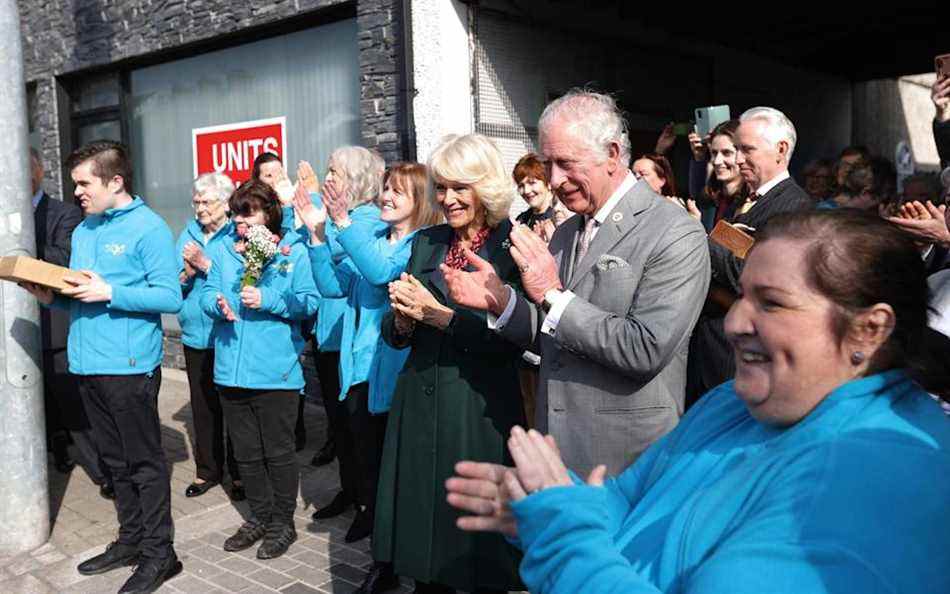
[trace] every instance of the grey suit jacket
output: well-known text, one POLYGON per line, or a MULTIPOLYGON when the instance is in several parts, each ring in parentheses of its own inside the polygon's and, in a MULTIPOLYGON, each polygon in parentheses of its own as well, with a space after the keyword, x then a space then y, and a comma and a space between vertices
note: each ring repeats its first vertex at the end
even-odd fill
POLYGON ((646 183, 637 183, 617 204, 595 236, 583 260, 573 270, 574 254, 584 218, 576 215, 560 226, 548 246, 558 263, 563 286, 576 295, 563 312, 553 337, 540 332, 544 311, 520 296, 510 319, 498 332, 509 339, 542 355, 537 398, 536 428, 555 437, 567 466, 584 476, 597 464, 606 464, 610 473, 617 473, 634 461, 642 451, 675 426, 683 410, 689 336, 701 310, 711 277, 705 228, 681 209, 652 191, 646 183))

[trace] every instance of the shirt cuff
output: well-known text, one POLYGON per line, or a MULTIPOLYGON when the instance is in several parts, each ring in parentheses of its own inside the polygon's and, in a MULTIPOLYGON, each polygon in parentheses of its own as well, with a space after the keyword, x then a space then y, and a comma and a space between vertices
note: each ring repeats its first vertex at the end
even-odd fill
POLYGON ((516 294, 512 287, 506 286, 508 290, 508 301, 502 313, 496 317, 491 311, 487 312, 486 319, 489 330, 500 331, 507 325, 513 313, 516 303, 516 294))
POLYGON ((554 336, 561 317, 566 308, 575 295, 572 291, 562 291, 560 295, 553 301, 550 309, 542 324, 541 332, 550 336, 554 336))

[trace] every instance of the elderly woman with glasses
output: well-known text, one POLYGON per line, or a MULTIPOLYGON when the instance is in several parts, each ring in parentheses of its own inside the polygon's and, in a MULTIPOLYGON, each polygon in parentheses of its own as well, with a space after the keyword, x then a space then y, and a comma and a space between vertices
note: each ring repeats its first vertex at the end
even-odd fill
POLYGON ((187 223, 177 242, 183 305, 178 317, 181 328, 194 428, 194 450, 196 466, 196 480, 186 488, 185 497, 194 497, 202 495, 214 486, 222 482, 225 464, 232 481, 231 499, 243 500, 245 496, 229 438, 225 449, 225 435, 220 399, 213 380, 214 350, 211 337, 214 320, 201 310, 199 295, 212 265, 207 253, 213 244, 227 237, 231 231, 228 200, 235 188, 229 177, 220 173, 209 173, 198 176, 193 185, 192 204, 196 216, 187 223))

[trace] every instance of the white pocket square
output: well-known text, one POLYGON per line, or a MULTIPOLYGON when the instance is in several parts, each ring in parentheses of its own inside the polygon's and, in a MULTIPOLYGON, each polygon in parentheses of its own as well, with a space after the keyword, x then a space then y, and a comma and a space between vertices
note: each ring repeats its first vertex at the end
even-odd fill
POLYGON ((607 254, 604 254, 599 257, 596 265, 599 270, 606 271, 629 266, 628 262, 618 257, 607 254))

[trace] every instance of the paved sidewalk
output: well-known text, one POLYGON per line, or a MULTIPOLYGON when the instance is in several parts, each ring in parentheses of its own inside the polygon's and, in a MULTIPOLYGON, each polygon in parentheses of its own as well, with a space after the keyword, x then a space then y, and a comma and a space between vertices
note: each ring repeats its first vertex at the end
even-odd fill
MULTIPOLYGON (((224 552, 221 543, 241 525, 246 503, 231 503, 220 486, 197 498, 185 498, 184 490, 195 477, 191 435, 192 427, 186 377, 182 371, 165 368, 159 402, 165 452, 172 469, 172 511, 175 522, 175 548, 184 565, 183 573, 166 583, 158 592, 210 594, 239 592, 249 594, 280 592, 284 594, 350 593, 358 586, 370 562, 368 538, 348 546, 343 539, 353 513, 316 524, 309 519, 314 507, 328 503, 339 487, 336 463, 320 468, 309 467, 309 461, 324 439, 326 419, 322 407, 308 403, 305 410, 309 446, 297 455, 301 466, 301 494, 296 515, 297 541, 283 557, 265 562, 255 559, 256 547, 234 554, 224 552)), ((75 569, 78 563, 99 552, 116 537, 117 522, 113 503, 99 497, 98 488, 78 466, 69 476, 60 474, 49 466, 52 533, 48 543, 32 553, 0 559, 0 594, 68 593, 114 594, 131 574, 131 568, 119 569, 100 576, 82 577, 75 569)), ((404 580, 402 591, 409 591, 408 582, 404 580)))

